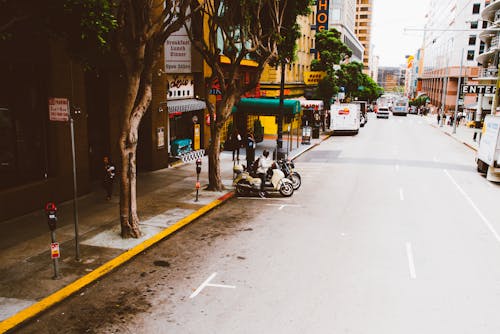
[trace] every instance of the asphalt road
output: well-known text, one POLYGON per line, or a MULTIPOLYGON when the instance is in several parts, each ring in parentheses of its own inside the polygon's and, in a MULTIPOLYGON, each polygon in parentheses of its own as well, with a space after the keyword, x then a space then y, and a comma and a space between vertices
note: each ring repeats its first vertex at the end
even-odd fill
POLYGON ((476 173, 473 151, 425 123, 417 116, 371 119, 357 136, 335 136, 296 160, 297 169, 303 176, 303 187, 290 198, 255 199, 251 198, 235 199, 194 223, 75 296, 53 308, 18 331, 22 333, 376 333, 384 334, 397 333, 500 333, 500 186, 490 183, 476 173))

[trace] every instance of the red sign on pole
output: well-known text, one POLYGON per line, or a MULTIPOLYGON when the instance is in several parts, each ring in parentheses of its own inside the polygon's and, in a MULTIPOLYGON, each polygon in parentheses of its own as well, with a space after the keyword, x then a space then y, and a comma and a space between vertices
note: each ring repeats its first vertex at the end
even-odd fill
POLYGON ((49 98, 49 117, 50 121, 61 121, 65 122, 69 121, 69 112, 70 114, 69 100, 66 98, 49 98))
POLYGON ((60 256, 60 254, 59 243, 55 242, 57 243, 51 243, 51 258, 54 259, 59 258, 60 256))

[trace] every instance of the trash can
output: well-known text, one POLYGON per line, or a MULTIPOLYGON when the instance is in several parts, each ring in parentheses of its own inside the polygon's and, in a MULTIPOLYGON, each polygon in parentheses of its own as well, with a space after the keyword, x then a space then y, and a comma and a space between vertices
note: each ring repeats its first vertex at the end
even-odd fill
POLYGON ((304 126, 302 129, 302 144, 310 144, 311 136, 311 134, 312 130, 310 126, 304 126))
POLYGON ((320 128, 318 125, 316 128, 316 126, 312 128, 312 138, 314 139, 318 139, 319 137, 320 132, 320 128))

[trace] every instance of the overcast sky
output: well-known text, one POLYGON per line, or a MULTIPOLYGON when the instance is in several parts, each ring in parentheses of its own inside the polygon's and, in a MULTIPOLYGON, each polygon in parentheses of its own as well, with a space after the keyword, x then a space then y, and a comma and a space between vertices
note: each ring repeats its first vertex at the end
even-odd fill
POLYGON ((422 44, 423 31, 418 31, 404 32, 404 28, 423 28, 425 21, 425 14, 428 9, 429 0, 373 0, 372 41, 373 47, 372 52, 380 57, 379 66, 397 66, 405 63, 405 55, 413 55, 422 44))

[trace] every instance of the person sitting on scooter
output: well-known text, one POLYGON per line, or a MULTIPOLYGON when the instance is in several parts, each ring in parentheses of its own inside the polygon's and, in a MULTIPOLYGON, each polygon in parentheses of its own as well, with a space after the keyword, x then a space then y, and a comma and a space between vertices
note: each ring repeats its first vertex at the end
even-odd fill
POLYGON ((262 154, 259 158, 258 161, 258 165, 257 172, 258 176, 261 180, 261 191, 264 191, 265 182, 266 180, 266 176, 267 170, 271 167, 273 162, 269 157, 269 151, 265 150, 264 150, 262 154))

